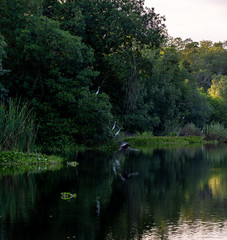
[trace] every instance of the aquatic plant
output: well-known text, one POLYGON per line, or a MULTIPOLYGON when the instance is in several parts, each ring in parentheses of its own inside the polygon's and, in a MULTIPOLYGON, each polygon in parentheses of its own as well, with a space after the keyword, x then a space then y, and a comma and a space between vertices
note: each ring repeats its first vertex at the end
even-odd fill
POLYGON ((61 168, 62 166, 63 159, 57 156, 52 156, 54 155, 49 156, 37 153, 26 153, 9 151, 9 152, 3 151, 5 152, 0 152, 0 174, 3 175, 9 175, 22 174, 25 172, 40 172, 50 170, 57 170, 61 168))
POLYGON ((75 167, 79 165, 79 163, 75 161, 73 162, 67 162, 67 165, 70 166, 75 167))
POLYGON ((77 196, 76 192, 75 194, 73 194, 69 192, 62 192, 61 195, 61 199, 64 200, 69 200, 73 198, 76 198, 77 196))
POLYGON ((54 163, 58 163, 62 162, 62 158, 55 156, 48 156, 44 154, 36 153, 27 153, 8 151, 2 151, 4 152, 0 152, 0 164, 7 165, 18 165, 26 163, 27 164, 36 164, 43 163, 47 164, 54 163))

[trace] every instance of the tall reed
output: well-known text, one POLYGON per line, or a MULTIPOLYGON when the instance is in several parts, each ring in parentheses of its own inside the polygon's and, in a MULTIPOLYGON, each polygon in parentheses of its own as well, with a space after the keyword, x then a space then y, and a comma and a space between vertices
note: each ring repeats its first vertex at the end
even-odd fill
POLYGON ((8 106, 0 105, 0 151, 6 150, 7 151, 11 150, 23 152, 29 152, 34 151, 37 128, 35 124, 33 119, 32 112, 29 107, 29 103, 24 103, 22 104, 20 100, 17 101, 11 100, 10 101, 8 106))

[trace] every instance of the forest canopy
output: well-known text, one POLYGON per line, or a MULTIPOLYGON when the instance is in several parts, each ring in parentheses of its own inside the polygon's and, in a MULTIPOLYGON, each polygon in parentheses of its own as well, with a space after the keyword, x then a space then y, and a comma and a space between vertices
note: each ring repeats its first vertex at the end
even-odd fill
POLYGON ((20 98, 22 102, 29 102, 35 116, 35 122, 39 125, 38 138, 39 143, 61 145, 74 142, 90 145, 101 144, 112 139, 120 128, 126 133, 131 134, 138 132, 151 131, 156 135, 179 134, 180 129, 187 124, 192 123, 201 129, 207 124, 213 122, 219 122, 227 127, 227 42, 214 43, 210 41, 195 42, 190 39, 183 40, 179 38, 173 39, 168 35, 165 24, 165 18, 156 13, 154 9, 146 8, 143 0, 83 0, 79 1, 35 0, 0 0, 0 96, 1 104, 7 105, 10 99, 20 98), (116 128, 111 130, 115 121, 116 128))

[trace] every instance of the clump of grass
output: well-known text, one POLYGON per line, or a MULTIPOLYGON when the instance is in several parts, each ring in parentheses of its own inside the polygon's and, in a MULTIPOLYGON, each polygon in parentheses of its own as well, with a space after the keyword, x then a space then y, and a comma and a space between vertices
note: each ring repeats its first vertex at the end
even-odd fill
POLYGON ((216 140, 220 142, 227 142, 227 129, 225 129, 223 125, 219 123, 212 123, 208 125, 205 128, 205 140, 210 141, 216 140))
POLYGON ((32 112, 29 108, 29 104, 27 103, 22 104, 20 100, 16 101, 10 100, 9 104, 7 107, 4 105, 0 105, 0 151, 9 151, 11 150, 23 152, 29 152, 34 150, 37 128, 35 124, 33 119, 32 112))

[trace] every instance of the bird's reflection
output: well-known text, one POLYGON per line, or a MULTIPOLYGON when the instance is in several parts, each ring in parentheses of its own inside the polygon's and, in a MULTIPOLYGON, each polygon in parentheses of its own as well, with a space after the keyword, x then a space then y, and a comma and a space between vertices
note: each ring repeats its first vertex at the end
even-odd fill
POLYGON ((115 154, 113 158, 113 171, 115 175, 120 177, 121 181, 124 181, 129 180, 134 176, 136 176, 140 174, 137 172, 127 172, 122 170, 122 166, 120 166, 124 163, 125 159, 125 156, 126 152, 131 151, 137 151, 137 149, 131 149, 129 146, 131 145, 126 142, 123 142, 120 147, 118 151, 115 154))

